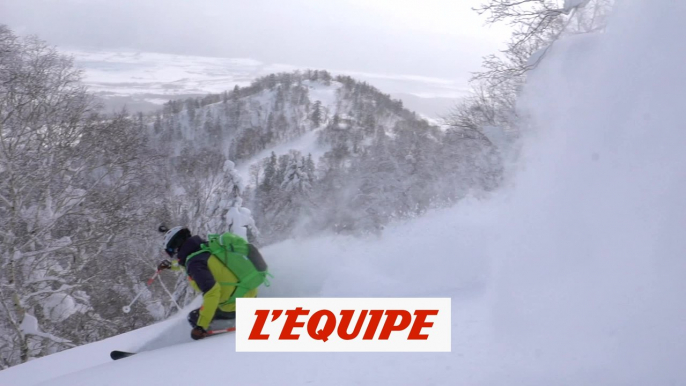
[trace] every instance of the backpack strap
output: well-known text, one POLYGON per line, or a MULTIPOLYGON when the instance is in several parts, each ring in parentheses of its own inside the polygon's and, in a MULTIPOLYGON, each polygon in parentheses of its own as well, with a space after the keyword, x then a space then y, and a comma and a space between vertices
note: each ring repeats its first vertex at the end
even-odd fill
POLYGON ((186 257, 185 266, 188 267, 189 261, 194 257, 203 253, 211 253, 207 244, 203 243, 202 245, 201 243, 201 248, 200 250, 193 253, 186 257))
MULTIPOLYGON (((223 239, 221 236, 216 238, 218 238, 218 241, 221 246, 225 246, 224 241, 223 243, 223 239)), ((230 242, 229 247, 231 250, 231 252, 235 252, 235 250, 233 244, 232 245, 230 242)))
MULTIPOLYGON (((236 298, 242 297, 253 288, 248 288, 241 283, 219 282, 220 286, 235 286, 236 288, 230 298, 226 301, 220 304, 221 305, 229 304, 235 302, 236 298)), ((266 272, 255 271, 246 277, 246 281, 254 276, 261 275, 263 276, 263 283, 265 287, 269 287, 270 283, 266 276, 274 277, 270 273, 266 272)))
MULTIPOLYGON (((227 301, 221 303, 220 305, 226 305, 235 302, 236 298, 243 297, 248 292, 253 289, 246 286, 240 280, 236 283, 230 282, 217 282, 222 286, 234 286, 235 288, 233 293, 227 301)), ((216 239, 221 246, 226 247, 223 241, 223 238, 215 234, 210 234, 208 237, 208 243, 201 243, 201 249, 189 255, 186 259, 185 265, 187 267, 191 259, 203 253, 209 253, 213 255, 212 251, 210 250, 209 243, 216 239)), ((270 283, 267 277, 274 277, 267 271, 258 271, 256 270, 241 280, 243 281, 248 281, 256 276, 262 276, 262 284, 269 288, 270 283)), ((233 244, 229 243, 228 246, 233 253, 236 253, 233 244)), ((229 251, 224 247, 224 250, 228 255, 229 251)), ((216 256, 215 257, 220 258, 220 256, 216 256)))
MULTIPOLYGON (((235 286, 236 288, 233 293, 227 301, 223 302, 222 305, 231 303, 235 302, 235 298, 243 297, 248 291, 252 290, 247 288, 242 283, 238 283, 220 282, 219 284, 223 286, 235 286)), ((261 272, 255 271, 243 279, 246 281, 254 276, 259 275, 261 272)))
POLYGON ((269 277, 273 278, 273 275, 267 271, 265 271, 265 274, 263 283, 265 287, 270 287, 271 284, 268 278, 269 277))

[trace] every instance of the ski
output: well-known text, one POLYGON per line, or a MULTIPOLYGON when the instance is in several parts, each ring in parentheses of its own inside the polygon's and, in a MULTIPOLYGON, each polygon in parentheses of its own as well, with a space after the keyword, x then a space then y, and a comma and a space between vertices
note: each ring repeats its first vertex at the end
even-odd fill
MULTIPOLYGON (((118 360, 132 356, 138 353, 133 352, 129 352, 117 350, 113 350, 110 354, 111 360, 118 360)), ((218 329, 207 331, 207 336, 219 335, 221 334, 235 331, 235 327, 229 327, 231 328, 218 329)))
POLYGON ((110 353, 111 360, 117 360, 129 357, 135 355, 136 353, 115 350, 110 353))
POLYGON ((226 333, 235 331, 237 329, 234 327, 230 327, 228 328, 222 329, 218 329, 207 331, 207 335, 209 336, 214 335, 226 333))

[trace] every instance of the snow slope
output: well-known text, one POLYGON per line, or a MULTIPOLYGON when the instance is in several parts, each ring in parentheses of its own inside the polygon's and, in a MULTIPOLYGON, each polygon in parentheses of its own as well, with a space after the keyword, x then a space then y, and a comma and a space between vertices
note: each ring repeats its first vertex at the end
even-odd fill
MULTIPOLYGON (((320 239, 287 241, 264 250, 276 276, 266 296, 452 296, 452 353, 360 353, 302 354, 234 353, 232 335, 155 350, 119 362, 108 362, 107 353, 113 345, 125 349, 153 337, 154 326, 100 342, 59 353, 0 372, 0 385, 101 385, 246 384, 569 385, 686 385, 686 329, 686 237, 686 176, 683 119, 686 49, 674 38, 686 35, 686 3, 667 0, 622 1, 605 34, 560 42, 530 78, 521 101, 538 130, 529 134, 522 153, 522 167, 509 188, 488 202, 464 201, 457 208, 433 213, 413 222, 394 226, 377 239, 354 240, 332 236, 320 239), (194 371, 214 365, 217 371, 194 371), (432 280, 417 285, 428 274, 432 280)), ((182 320, 164 322, 170 327, 181 329, 182 320)), ((155 338, 160 343, 176 334, 155 338)))
POLYGON ((359 240, 345 237, 331 237, 307 240, 293 240, 264 249, 263 253, 270 258, 270 269, 274 274, 271 287, 262 291, 263 296, 444 296, 448 293, 453 299, 453 354, 414 353, 394 354, 383 353, 322 355, 315 353, 234 353, 234 335, 212 337, 200 342, 190 342, 188 325, 184 318, 185 312, 167 321, 99 342, 65 351, 0 372, 0 385, 111 385, 134 384, 159 385, 192 384, 217 384, 225 375, 228 382, 253 385, 266 384, 338 384, 365 383, 371 379, 399 384, 412 381, 421 384, 432 378, 439 383, 444 379, 477 373, 477 366, 486 361, 490 325, 484 321, 489 312, 482 298, 484 291, 483 283, 488 270, 486 260, 475 245, 490 236, 481 228, 489 221, 480 210, 478 217, 465 212, 463 216, 455 217, 453 212, 434 213, 418 221, 394 227, 389 238, 359 240), (436 284, 419 289, 408 287, 407 282, 414 278, 414 260, 396 258, 405 254, 426 256, 426 264, 442 266, 436 284), (129 350, 152 349, 165 345, 171 346, 115 362, 108 359, 111 349, 129 350), (185 370, 191 369, 196 361, 217 363, 218 372, 185 370), (398 240, 409 240, 415 234, 436 247, 427 247, 419 244, 403 245, 398 240), (454 259, 452 250, 475 250, 475 254, 454 259), (445 244, 455 232, 471 235, 445 244), (260 374, 255 379, 251 373, 231 370, 253 368, 260 374), (434 224, 447 224, 443 232, 435 232, 434 224), (454 362, 460 356, 466 360, 454 362))

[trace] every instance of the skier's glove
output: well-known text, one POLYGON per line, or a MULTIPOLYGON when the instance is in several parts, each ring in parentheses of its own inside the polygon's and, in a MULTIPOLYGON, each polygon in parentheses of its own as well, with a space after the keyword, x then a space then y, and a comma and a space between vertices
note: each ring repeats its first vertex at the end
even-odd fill
POLYGON ((199 326, 195 326, 191 332, 191 338, 194 340, 199 340, 204 338, 208 335, 207 334, 206 330, 199 326))
POLYGON ((164 259, 166 260, 161 261, 158 266, 158 270, 171 269, 172 265, 172 263, 168 260, 164 259))

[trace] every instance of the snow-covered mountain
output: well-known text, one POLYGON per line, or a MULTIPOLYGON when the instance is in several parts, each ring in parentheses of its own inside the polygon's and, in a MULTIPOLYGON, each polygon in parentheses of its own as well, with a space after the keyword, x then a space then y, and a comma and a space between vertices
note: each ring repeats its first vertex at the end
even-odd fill
POLYGON ((332 148, 332 132, 340 131, 352 136, 358 136, 359 146, 369 142, 379 128, 385 135, 394 136, 398 124, 410 125, 425 130, 433 129, 416 114, 404 108, 401 101, 392 99, 375 88, 349 77, 334 77, 326 71, 309 71, 274 74, 262 77, 242 88, 237 86, 233 90, 190 99, 169 102, 147 121, 153 121, 153 141, 169 155, 176 156, 185 151, 192 153, 204 148, 213 148, 239 164, 244 177, 248 180, 247 168, 275 151, 278 156, 292 150, 297 150, 304 154, 311 154, 317 159, 332 148))
POLYGON ((174 332, 183 314, 165 323, 39 359, 0 372, 0 384, 17 386, 41 384, 55 386, 143 384, 148 385, 193 384, 298 384, 583 385, 685 385, 686 338, 684 332, 686 285, 684 280, 686 247, 683 231, 686 225, 685 131, 681 131, 685 51, 673 39, 684 34, 685 3, 665 0, 623 2, 604 34, 561 41, 530 77, 521 101, 536 124, 547 129, 528 139, 522 155, 524 164, 509 189, 491 201, 463 201, 455 208, 436 211, 410 223, 390 226, 381 238, 349 239, 343 236, 286 241, 264 249, 276 276, 267 296, 452 296, 453 324, 452 353, 235 353, 231 335, 181 344, 187 337, 174 332), (162 344, 179 343, 116 362, 109 362, 108 351, 162 344), (415 284, 428 274, 432 276, 425 286, 415 284))
POLYGON ((161 111, 140 120, 147 123, 151 145, 170 158, 175 174, 184 169, 191 170, 197 179, 208 167, 197 168, 193 165, 204 165, 209 158, 219 165, 228 159, 235 163, 244 183, 237 194, 242 195, 246 206, 252 209, 267 241, 280 240, 299 233, 310 234, 323 231, 377 232, 390 221, 414 217, 428 210, 449 204, 471 193, 491 190, 497 186, 501 173, 501 159, 495 146, 482 134, 474 130, 454 129, 443 131, 405 108, 402 103, 368 84, 346 76, 333 76, 325 71, 304 71, 269 75, 258 79, 246 87, 235 87, 233 91, 166 103, 161 111))

